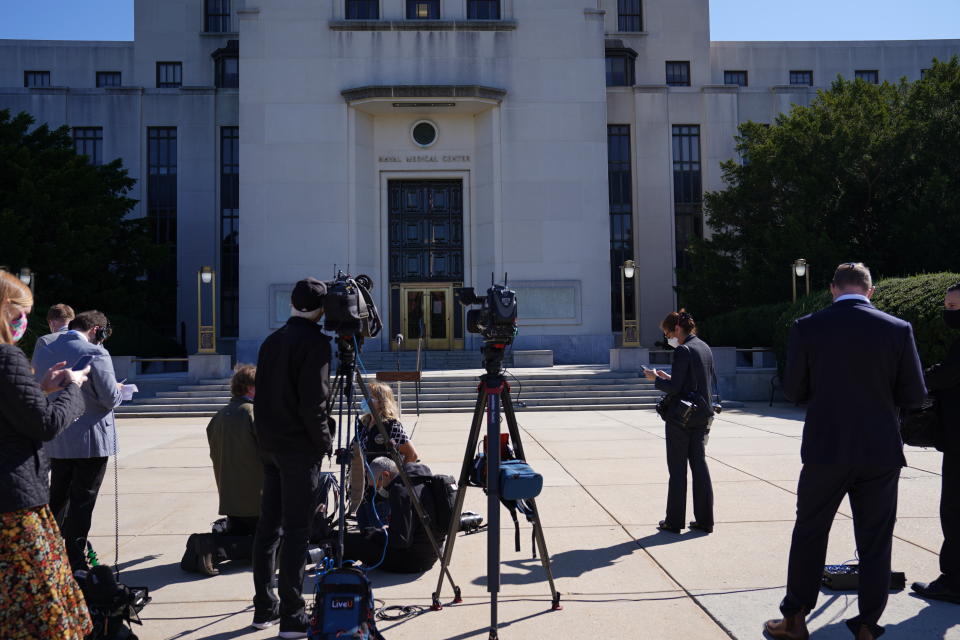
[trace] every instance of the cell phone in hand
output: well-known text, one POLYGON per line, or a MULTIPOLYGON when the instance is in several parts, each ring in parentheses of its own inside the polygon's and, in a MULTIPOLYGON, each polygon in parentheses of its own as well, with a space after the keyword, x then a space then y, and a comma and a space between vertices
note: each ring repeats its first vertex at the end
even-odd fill
POLYGON ((94 356, 89 354, 87 355, 81 356, 75 364, 70 368, 74 371, 81 371, 87 368, 93 360, 94 356))

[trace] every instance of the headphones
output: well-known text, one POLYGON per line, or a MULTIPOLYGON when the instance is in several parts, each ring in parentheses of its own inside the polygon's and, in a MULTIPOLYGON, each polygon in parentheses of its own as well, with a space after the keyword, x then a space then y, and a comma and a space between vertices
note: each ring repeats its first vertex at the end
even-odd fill
POLYGON ((106 340, 112 335, 112 326, 108 321, 105 326, 99 326, 95 327, 94 337, 94 341, 98 344, 102 344, 106 340))

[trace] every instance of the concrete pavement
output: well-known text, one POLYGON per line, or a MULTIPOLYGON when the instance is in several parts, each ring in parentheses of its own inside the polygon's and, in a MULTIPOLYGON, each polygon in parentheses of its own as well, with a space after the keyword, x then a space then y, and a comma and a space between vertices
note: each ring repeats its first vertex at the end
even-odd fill
MULTIPOLYGON (((531 560, 529 531, 522 532, 523 552, 514 553, 510 517, 503 512, 501 638, 760 638, 763 620, 776 616, 786 577, 786 559, 793 522, 803 413, 795 408, 753 405, 725 412, 715 423, 708 446, 716 496, 717 527, 713 535, 685 532, 679 536, 655 531, 663 516, 667 481, 662 423, 653 411, 552 412, 518 413, 528 459, 545 476, 545 489, 538 501, 564 611, 550 612, 549 590, 538 561, 531 560)), ((216 517, 217 494, 206 448, 205 419, 130 419, 119 422, 120 560, 125 584, 150 586, 154 601, 143 612, 144 626, 134 629, 142 640, 179 639, 271 638, 276 632, 250 630, 252 586, 249 567, 226 568, 220 577, 206 578, 181 572, 179 562, 188 533, 205 531, 216 517)), ((940 533, 938 513, 940 453, 910 449, 901 482, 900 517, 895 534, 893 564, 910 581, 936 578, 940 533)), ((459 537, 451 572, 464 590, 465 603, 397 622, 381 622, 381 630, 389 640, 487 638, 489 619, 485 581, 485 535, 459 537)), ((906 592, 892 593, 884 619, 888 638, 960 639, 960 605, 927 602, 906 592)), ((469 414, 435 414, 404 418, 423 460, 436 472, 458 475, 469 427, 469 414)), ((375 595, 389 605, 428 604, 439 574, 436 568, 421 576, 396 576, 374 572, 375 595)), ((856 614, 856 594, 824 591, 809 623, 816 639, 850 638, 841 620, 856 614)), ((94 521, 92 540, 103 560, 113 561, 114 499, 112 469, 106 478, 94 521)), ((833 527, 828 563, 851 561, 855 550, 849 506, 845 503, 833 527)), ((466 508, 486 514, 485 497, 479 489, 470 489, 466 508)), ((452 598, 451 588, 444 584, 444 602, 452 598)))

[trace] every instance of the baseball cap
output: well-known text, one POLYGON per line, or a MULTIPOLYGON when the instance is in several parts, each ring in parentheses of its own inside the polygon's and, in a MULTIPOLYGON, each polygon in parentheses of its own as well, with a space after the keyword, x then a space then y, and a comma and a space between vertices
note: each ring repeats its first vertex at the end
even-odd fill
POLYGON ((302 312, 307 312, 314 311, 323 306, 323 300, 326 293, 326 287, 324 283, 312 277, 309 277, 296 283, 291 295, 291 303, 294 308, 302 312))

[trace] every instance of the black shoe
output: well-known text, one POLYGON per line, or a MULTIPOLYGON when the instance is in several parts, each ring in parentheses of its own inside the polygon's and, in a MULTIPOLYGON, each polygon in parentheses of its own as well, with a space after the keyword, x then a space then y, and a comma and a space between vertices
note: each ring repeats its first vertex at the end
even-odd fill
POLYGON ((284 639, 294 639, 307 638, 309 627, 309 620, 304 614, 299 617, 290 618, 284 617, 280 622, 278 637, 284 639))
POLYGON ((701 525, 695 521, 691 521, 689 524, 689 529, 693 530, 697 530, 702 532, 706 534, 709 534, 713 532, 713 526, 709 526, 709 527, 701 525))
POLYGON ((945 601, 960 604, 960 590, 955 589, 945 583, 942 576, 930 583, 914 582, 911 588, 919 595, 926 598, 945 601))
POLYGON ((280 616, 276 609, 271 610, 259 610, 255 611, 253 621, 251 626, 256 629, 266 629, 280 622, 280 616))
POLYGON ((663 520, 658 523, 657 530, 679 534, 681 531, 682 527, 674 527, 668 526, 665 520, 663 520))

